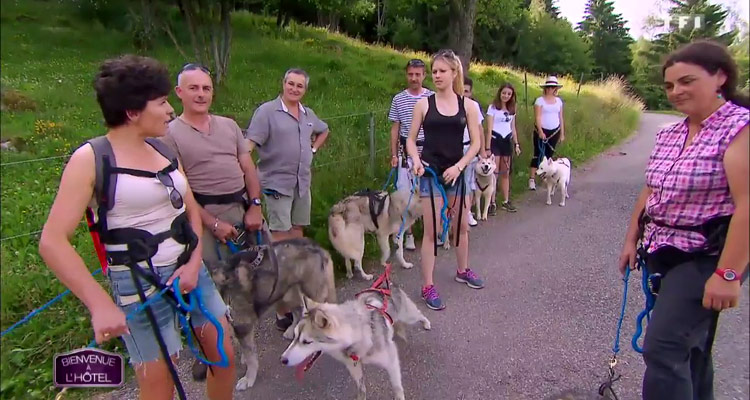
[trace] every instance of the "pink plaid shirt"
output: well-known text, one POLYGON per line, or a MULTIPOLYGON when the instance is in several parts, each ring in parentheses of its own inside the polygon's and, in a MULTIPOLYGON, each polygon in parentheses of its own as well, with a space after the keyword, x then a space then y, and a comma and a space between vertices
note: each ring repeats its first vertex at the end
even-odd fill
MULTIPOLYGON (((702 122, 700 129, 689 146, 682 151, 688 132, 688 119, 659 131, 656 136, 656 143, 649 160, 646 170, 646 184, 652 191, 646 202, 646 212, 653 219, 667 225, 695 226, 700 225, 713 218, 733 214, 735 207, 732 199, 723 165, 723 156, 730 143, 750 121, 750 111, 731 102, 727 102, 702 122)), ((649 253, 663 246, 671 246, 687 252, 701 248, 704 244, 705 238, 696 232, 660 226, 650 223, 645 226, 646 243, 650 243, 649 253)))

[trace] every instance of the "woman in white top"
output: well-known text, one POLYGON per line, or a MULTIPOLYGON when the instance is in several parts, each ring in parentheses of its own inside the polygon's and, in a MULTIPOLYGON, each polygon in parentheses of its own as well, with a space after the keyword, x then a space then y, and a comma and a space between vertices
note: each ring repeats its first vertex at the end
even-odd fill
POLYGON ((563 116, 563 102, 557 95, 559 88, 562 87, 555 76, 549 76, 544 84, 540 85, 543 89, 543 95, 537 98, 534 104, 535 114, 535 129, 533 137, 534 156, 531 160, 530 166, 529 189, 535 190, 535 181, 536 171, 542 157, 551 158, 555 151, 557 144, 563 142, 565 138, 565 132, 563 116), (543 148, 543 156, 541 153, 542 149, 539 148, 543 148))
MULTIPOLYGON (((176 323, 176 311, 166 300, 167 293, 136 314, 142 298, 152 299, 157 293, 148 282, 131 274, 131 268, 141 267, 144 275, 150 273, 163 284, 169 285, 179 277, 179 289, 184 295, 199 287, 205 307, 221 324, 225 332, 229 332, 225 305, 202 261, 200 208, 194 198, 182 168, 166 157, 157 138, 165 135, 173 110, 167 99, 172 86, 167 69, 155 59, 137 56, 124 56, 103 62, 94 82, 97 98, 108 130, 105 137, 112 150, 110 177, 115 190, 110 209, 101 204, 94 206, 106 220, 101 229, 101 241, 106 247, 106 272, 112 292, 112 298, 92 276, 81 257, 70 242, 87 206, 102 199, 95 195, 96 162, 93 144, 82 145, 72 155, 63 172, 59 188, 41 235, 39 250, 44 261, 65 286, 88 308, 97 345, 122 336, 135 371, 141 399, 173 399, 176 384, 174 362, 182 343, 176 323), (128 245, 134 241, 123 237, 124 245, 114 238, 134 231, 153 235, 164 232, 181 220, 180 231, 196 240, 191 254, 177 233, 158 243, 153 255, 146 258, 146 265, 134 255, 139 249, 128 245), (131 263, 120 255, 124 252, 134 259, 131 263)), ((230 335, 224 334, 223 349, 229 360, 228 367, 215 366, 207 381, 207 399, 231 399, 236 376, 234 358, 230 335)), ((218 332, 202 312, 191 313, 191 320, 207 359, 219 361, 218 332)))
MULTIPOLYGON (((501 206, 504 210, 516 213, 517 209, 510 203, 509 196, 510 180, 509 176, 511 167, 512 154, 520 155, 521 151, 518 140, 515 120, 516 112, 516 93, 514 87, 508 82, 499 88, 492 104, 488 107, 486 139, 484 143, 490 143, 490 147, 484 148, 485 152, 491 152, 495 157, 496 167, 496 174, 500 175, 499 181, 504 200, 501 206)), ((497 207, 493 197, 489 211, 490 215, 495 215, 497 207)))

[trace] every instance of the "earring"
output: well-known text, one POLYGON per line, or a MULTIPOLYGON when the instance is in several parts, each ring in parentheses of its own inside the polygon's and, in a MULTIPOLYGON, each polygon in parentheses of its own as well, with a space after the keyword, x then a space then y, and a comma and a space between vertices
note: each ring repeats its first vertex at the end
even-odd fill
POLYGON ((722 93, 721 93, 720 89, 717 89, 717 97, 718 99, 722 99, 723 97, 722 93))

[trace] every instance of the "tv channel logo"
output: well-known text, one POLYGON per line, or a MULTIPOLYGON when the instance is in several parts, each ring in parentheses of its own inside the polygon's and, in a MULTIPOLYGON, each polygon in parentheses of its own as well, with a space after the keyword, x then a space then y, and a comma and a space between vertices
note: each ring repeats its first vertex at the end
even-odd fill
POLYGON ((679 14, 671 15, 667 13, 659 17, 656 17, 656 21, 661 23, 661 25, 657 25, 657 28, 661 28, 664 32, 669 32, 675 29, 680 30, 685 28, 700 29, 704 26, 705 19, 703 15, 681 15, 679 14))
POLYGON ((70 387, 74 388, 91 387, 117 387, 122 386, 124 378, 124 367, 122 355, 95 348, 85 348, 55 355, 53 367, 54 386, 59 387, 70 387))

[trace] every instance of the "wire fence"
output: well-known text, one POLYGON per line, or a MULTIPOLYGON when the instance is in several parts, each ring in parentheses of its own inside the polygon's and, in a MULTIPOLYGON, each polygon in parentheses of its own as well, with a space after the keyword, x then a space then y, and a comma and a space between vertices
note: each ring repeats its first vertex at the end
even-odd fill
MULTIPOLYGON (((378 114, 382 116, 388 111, 387 109, 331 116, 320 119, 327 122, 356 117, 366 117, 366 120, 355 121, 350 124, 348 129, 343 130, 359 134, 359 140, 348 144, 356 147, 345 153, 331 154, 325 156, 330 159, 322 162, 316 163, 319 158, 315 158, 311 167, 314 170, 319 170, 336 165, 342 166, 358 160, 369 159, 368 166, 370 170, 374 172, 376 156, 390 151, 389 146, 378 148, 376 146, 375 128, 376 129, 375 119, 378 114), (362 150, 362 139, 367 141, 367 150, 364 154, 360 153, 349 157, 341 157, 362 150), (365 139, 356 126, 366 124, 367 134, 365 139)), ((22 318, 17 321, 1 332, 0 337, 4 337, 54 304, 64 299, 71 292, 67 290, 60 293, 39 307, 32 310, 22 318)), ((47 162, 69 158, 70 154, 45 157, 1 163, 0 167, 13 167, 26 165, 39 162, 47 162)), ((13 240, 37 236, 41 235, 42 229, 0 238, 0 244, 4 245, 13 240)), ((343 133, 342 138, 337 140, 352 140, 343 133)), ((85 227, 85 221, 81 221, 80 227, 85 227)), ((98 270, 94 270, 92 274, 96 275, 98 270)), ((339 143, 339 147, 348 145, 339 143)), ((335 128, 342 128, 341 125, 335 128)))
MULTIPOLYGON (((363 112, 338 115, 328 117, 320 117, 324 121, 337 120, 354 117, 369 116, 369 127, 368 131, 369 137, 368 150, 368 154, 354 156, 347 158, 339 158, 335 160, 318 164, 313 163, 312 169, 318 169, 369 157, 370 159, 370 169, 374 168, 374 156, 390 150, 387 148, 375 149, 375 115, 388 112, 388 108, 363 112)), ((60 155, 8 162, 0 163, 0 167, 10 167, 23 165, 31 163, 51 161, 70 158, 70 154, 65 155, 60 155)), ((0 243, 6 242, 11 240, 38 235, 43 231, 40 229, 33 231, 0 238, 0 243)))

